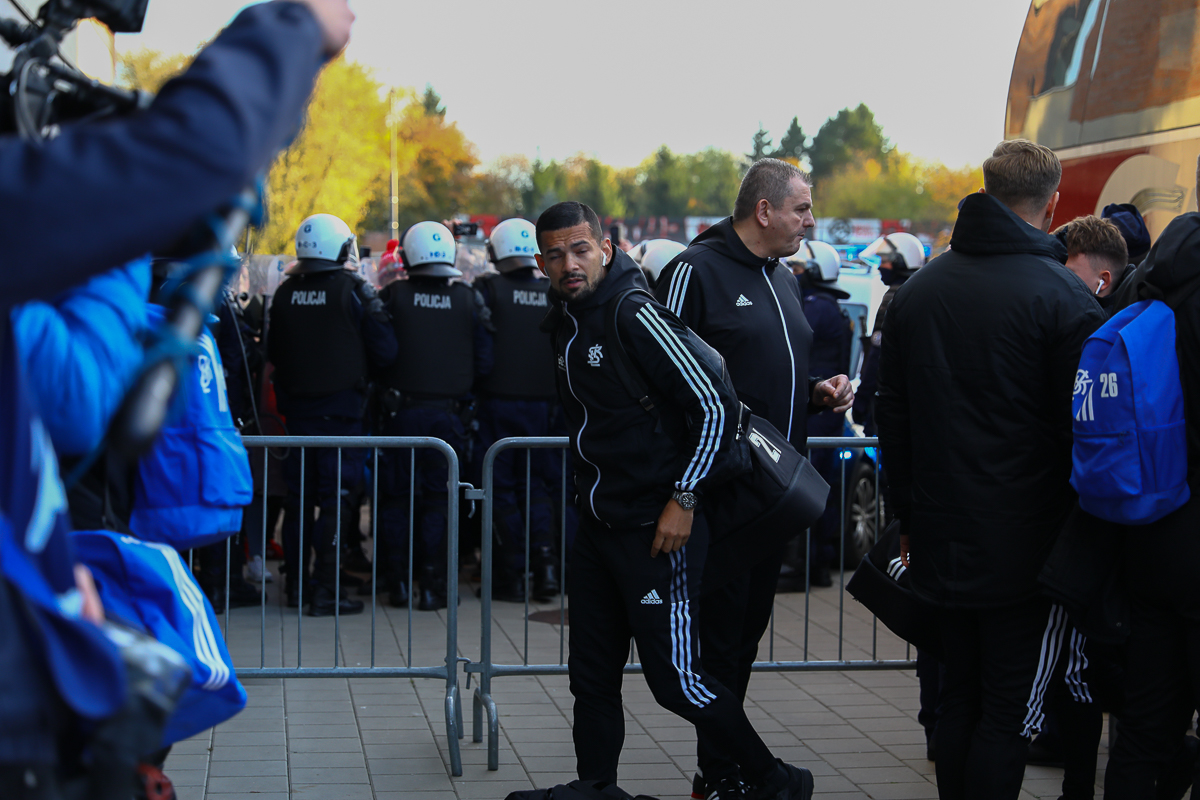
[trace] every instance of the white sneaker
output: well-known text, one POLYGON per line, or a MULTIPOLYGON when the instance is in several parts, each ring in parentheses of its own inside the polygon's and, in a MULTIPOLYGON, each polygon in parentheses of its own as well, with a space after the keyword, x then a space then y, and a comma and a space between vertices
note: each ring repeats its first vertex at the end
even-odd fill
POLYGON ((264 582, 269 583, 273 583, 273 575, 265 566, 261 556, 254 556, 246 565, 246 579, 255 583, 260 583, 264 582))

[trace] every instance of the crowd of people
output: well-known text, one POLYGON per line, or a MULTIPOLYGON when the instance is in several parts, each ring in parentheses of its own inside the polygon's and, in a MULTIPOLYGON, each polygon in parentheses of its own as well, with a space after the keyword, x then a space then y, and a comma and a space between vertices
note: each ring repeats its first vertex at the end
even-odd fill
MULTIPOLYGON (((40 800, 170 795, 161 767, 170 744, 235 713, 246 702, 214 625, 213 609, 261 597, 242 578, 269 579, 260 536, 248 536, 226 575, 226 539, 282 514, 283 602, 316 617, 364 610, 345 589, 386 593, 390 606, 447 607, 448 545, 449 468, 437 452, 387 449, 368 465, 366 448, 291 448, 282 462, 282 500, 257 490, 239 434, 274 410, 292 436, 422 436, 447 442, 477 486, 481 454, 503 437, 569 435, 569 452, 504 453, 494 467, 495 597, 546 599, 567 591, 576 768, 581 781, 616 784, 624 733, 621 684, 632 638, 656 702, 696 725, 695 797, 707 800, 809 800, 816 788, 811 770, 777 759, 744 712, 752 665, 771 616, 787 543, 749 531, 738 540, 746 567, 706 586, 709 548, 730 535, 704 513, 734 470, 748 414, 766 421, 801 452, 809 435, 838 435, 852 419, 879 438, 889 506, 914 601, 939 632, 937 652, 920 654, 921 715, 943 800, 1018 797, 1032 741, 1065 763, 1063 798, 1091 798, 1104 711, 1120 721, 1105 776, 1106 798, 1180 798, 1196 782, 1196 745, 1188 732, 1200 701, 1196 518, 1200 420, 1200 213, 1179 215, 1154 244, 1136 207, 1124 204, 1053 227, 1062 167, 1050 149, 1023 140, 1003 141, 983 165, 984 188, 962 200, 949 250, 929 261, 915 236, 891 233, 868 248, 888 289, 869 337, 842 312, 838 252, 807 237, 815 226, 813 180, 795 165, 768 157, 748 167, 730 216, 685 245, 656 241, 628 253, 605 236, 594 210, 574 200, 496 226, 488 240, 490 270, 464 283, 452 228, 433 220, 412 225, 379 262, 380 290, 356 274, 357 236, 340 218, 318 212, 298 224, 295 260, 270 300, 226 298, 213 309, 221 324, 181 350, 155 332, 197 301, 194 262, 175 251, 194 223, 243 189, 294 133, 320 67, 345 47, 353 17, 344 0, 275 1, 245 9, 145 111, 101 124, 68 125, 47 143, 0 138, 0 201, 13 221, 12 263, 63 263, 55 274, 12 268, 0 272, 0 629, 0 797, 40 800), (168 352, 186 387, 148 452, 121 450, 106 435, 147 353, 168 352), (368 469, 377 485, 376 584, 366 581, 357 523, 368 469), (1156 427, 1139 398, 1177 375, 1178 422, 1156 427), (47 221, 77 211, 84 252, 45 234, 47 221), (182 662, 131 638, 139 630, 176 643, 182 662), (848 374, 854 335, 867 345, 857 394, 848 374), (1153 308, 1166 323, 1150 341, 1134 321, 1153 308), (1124 413, 1128 426, 1098 433, 1082 424, 1124 413), (179 603, 177 613, 138 613, 165 596, 179 603), (202 593, 178 554, 195 550, 202 593), (112 563, 152 565, 134 581, 112 563), (98 214, 118 186, 128 205, 98 214), (1110 512, 1142 504, 1154 512, 1134 519, 1110 512), (1112 446, 1131 456, 1096 470, 1112 446), (1097 341, 1117 354, 1095 370, 1097 341), (1137 359, 1155 352, 1156 372, 1137 359)), ((840 503, 829 502, 802 560, 812 586, 829 585, 840 503)), ((836 484, 832 451, 811 454, 816 469, 836 484)))

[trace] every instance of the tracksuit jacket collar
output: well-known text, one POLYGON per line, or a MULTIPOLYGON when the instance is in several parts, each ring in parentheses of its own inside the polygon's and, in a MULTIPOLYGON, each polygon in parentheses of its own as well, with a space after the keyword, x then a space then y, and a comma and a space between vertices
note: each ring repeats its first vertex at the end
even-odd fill
POLYGON ((1029 254, 1049 257, 1065 264, 1068 254, 1065 246, 1054 237, 1028 224, 993 196, 982 193, 973 193, 965 198, 960 208, 951 239, 951 249, 956 252, 980 255, 1029 254))
POLYGON ((692 241, 692 245, 702 244, 725 257, 738 263, 757 270, 763 267, 778 265, 778 259, 759 257, 749 250, 738 235, 733 226, 732 217, 728 217, 702 232, 692 241))

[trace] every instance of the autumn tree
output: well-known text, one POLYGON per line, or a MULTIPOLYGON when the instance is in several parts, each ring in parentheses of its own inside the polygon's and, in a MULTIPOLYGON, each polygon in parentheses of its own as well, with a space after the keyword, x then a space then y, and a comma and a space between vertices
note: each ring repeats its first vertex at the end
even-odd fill
POLYGON ((873 113, 864 103, 853 109, 843 109, 823 123, 808 149, 807 154, 814 177, 821 178, 829 176, 842 169, 856 158, 866 158, 883 161, 893 146, 883 135, 881 126, 876 122, 873 113))
POLYGON ((794 116, 791 121, 787 130, 781 139, 779 148, 772 153, 773 157, 791 162, 799 167, 808 156, 808 138, 798 121, 798 117, 794 116))
POLYGON ((159 51, 147 48, 142 48, 121 55, 118 62, 117 83, 124 88, 155 93, 169 80, 183 72, 190 64, 194 57, 182 54, 165 54, 159 51))
POLYGON ((768 132, 760 122, 758 131, 752 136, 752 151, 745 156, 748 165, 758 161, 771 156, 773 152, 772 146, 773 141, 768 132))
POLYGON ((381 86, 364 66, 341 57, 328 64, 319 77, 300 134, 272 166, 268 181, 268 219, 255 244, 257 252, 292 253, 296 225, 313 213, 330 213, 343 219, 353 231, 359 229, 372 200, 387 189, 388 148, 386 118, 387 106, 381 95, 381 86))
POLYGON ((886 163, 862 154, 854 158, 840 171, 821 181, 815 211, 822 217, 846 217, 904 219, 949 223, 956 218, 958 201, 982 185, 982 171, 979 167, 950 168, 940 163, 919 161, 906 153, 894 151, 889 154, 886 163))

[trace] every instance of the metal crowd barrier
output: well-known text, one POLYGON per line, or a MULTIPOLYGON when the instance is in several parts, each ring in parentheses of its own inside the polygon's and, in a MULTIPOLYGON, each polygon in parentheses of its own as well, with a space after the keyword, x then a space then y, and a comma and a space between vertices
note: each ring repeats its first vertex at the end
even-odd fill
MULTIPOLYGON (((473 742, 483 742, 483 724, 486 715, 489 771, 499 769, 499 712, 492 694, 492 679, 507 676, 567 675, 566 650, 566 496, 567 478, 565 457, 562 466, 560 553, 562 557, 561 592, 559 599, 559 655, 557 663, 529 663, 529 589, 525 598, 523 658, 521 664, 502 664, 493 662, 493 612, 492 589, 494 553, 492 530, 494 519, 494 465, 499 455, 506 450, 563 449, 570 443, 567 438, 514 437, 495 442, 483 459, 483 490, 468 495, 482 500, 482 594, 480 660, 466 664, 469 688, 470 674, 478 675, 478 685, 473 694, 473 742)), ((850 489, 845 482, 848 453, 872 453, 875 492, 874 517, 876 536, 882 533, 877 437, 813 437, 808 440, 808 448, 837 448, 841 475, 839 539, 837 659, 809 659, 810 600, 812 587, 806 574, 805 583, 803 650, 801 660, 777 660, 775 656, 775 622, 773 614, 769 630, 767 659, 756 663, 753 668, 755 672, 783 672, 903 669, 915 668, 910 647, 906 647, 904 659, 883 659, 878 656, 878 619, 872 619, 871 659, 845 659, 845 615, 846 505, 850 489)), ((527 575, 530 534, 529 495, 530 459, 526 457, 525 530, 527 575)), ((626 673, 638 673, 642 670, 631 647, 631 658, 625 669, 626 673)), ((806 531, 805 541, 807 553, 811 531, 806 531)))
MULTIPOLYGON (((379 449, 410 449, 408 587, 412 588, 413 544, 417 534, 413 526, 416 478, 416 450, 424 448, 438 451, 445 457, 448 465, 446 650, 443 664, 413 666, 412 627, 415 596, 411 596, 408 611, 408 639, 404 666, 376 666, 376 630, 378 558, 371 559, 371 620, 370 667, 348 667, 340 662, 341 622, 335 598, 333 654, 330 666, 303 666, 304 581, 298 583, 299 603, 296 622, 296 667, 266 667, 266 586, 260 591, 260 658, 258 667, 235 666, 239 678, 431 678, 445 680, 445 720, 452 776, 462 776, 462 764, 459 741, 463 735, 462 705, 457 678, 458 673, 459 511, 459 460, 453 448, 442 440, 429 437, 398 437, 250 436, 242 438, 246 448, 262 448, 263 469, 262 550, 266 553, 269 447, 300 448, 301 472, 299 546, 302 562, 306 561, 305 539, 306 501, 306 457, 308 448, 338 448, 337 486, 341 489, 342 448, 372 449, 372 541, 377 547, 379 512, 379 449)), ((342 504, 338 502, 336 520, 337 596, 341 589, 341 524, 342 504)), ((226 584, 225 630, 229 632, 229 554, 227 541, 225 578, 226 584)))

